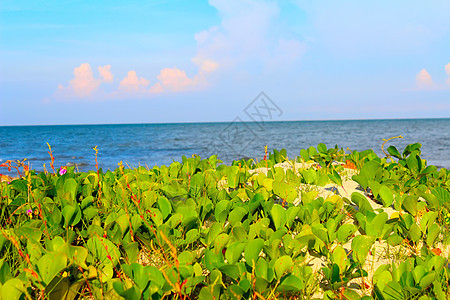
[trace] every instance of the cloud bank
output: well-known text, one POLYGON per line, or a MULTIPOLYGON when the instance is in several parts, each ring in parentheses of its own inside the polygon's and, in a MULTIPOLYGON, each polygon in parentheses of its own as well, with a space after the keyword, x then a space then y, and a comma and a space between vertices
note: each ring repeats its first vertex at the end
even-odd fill
POLYGON ((422 90, 445 90, 450 89, 450 63, 449 63, 444 67, 447 77, 444 84, 440 83, 437 83, 433 81, 432 77, 426 69, 422 69, 419 73, 416 74, 416 85, 417 89, 422 90))
POLYGON ((73 77, 65 88, 61 83, 56 94, 60 98, 97 98, 106 99, 110 98, 149 97, 165 93, 175 93, 197 91, 205 89, 212 85, 211 79, 230 78, 229 73, 244 72, 251 75, 266 71, 271 74, 278 69, 292 68, 294 62, 298 61, 306 50, 305 44, 289 35, 288 27, 280 20, 280 11, 276 2, 271 2, 251 0, 210 0, 209 4, 216 9, 221 20, 220 24, 213 26, 194 35, 197 46, 196 54, 190 60, 196 68, 195 74, 189 76, 186 71, 175 67, 168 67, 161 69, 153 82, 131 70, 119 81, 115 82, 110 65, 98 67, 99 77, 95 78, 89 63, 84 63, 75 68, 73 77), (111 92, 105 92, 102 88, 106 83, 114 86, 111 92))

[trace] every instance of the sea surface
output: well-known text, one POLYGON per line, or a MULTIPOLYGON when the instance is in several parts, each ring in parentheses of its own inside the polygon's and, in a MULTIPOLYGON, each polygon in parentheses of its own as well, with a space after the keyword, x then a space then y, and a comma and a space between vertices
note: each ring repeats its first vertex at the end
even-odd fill
MULTIPOLYGON (((98 146, 98 165, 104 169, 114 170, 120 161, 132 167, 142 166, 167 165, 174 161, 180 161, 183 155, 188 157, 196 154, 204 157, 215 154, 225 163, 229 164, 233 160, 245 157, 261 159, 264 155, 264 146, 268 145, 269 150, 286 148, 289 157, 293 158, 299 155, 300 149, 324 143, 329 147, 339 146, 345 149, 360 150, 373 149, 377 154, 382 155, 381 146, 383 139, 401 135, 404 139, 395 139, 386 144, 385 149, 390 145, 394 145, 401 151, 408 144, 418 142, 422 144, 422 157, 432 164, 441 167, 450 168, 450 118, 442 119, 359 120, 329 121, 286 121, 257 123, 253 122, 207 123, 139 124, 96 125, 0 126, 0 164, 8 160, 22 160, 26 158, 34 169, 43 170, 43 163, 50 170, 50 159, 47 143, 50 143, 55 159, 55 166, 76 165, 80 171, 95 170, 95 152, 92 147, 98 146)), ((4 168, 0 168, 0 173, 11 174, 4 168)))

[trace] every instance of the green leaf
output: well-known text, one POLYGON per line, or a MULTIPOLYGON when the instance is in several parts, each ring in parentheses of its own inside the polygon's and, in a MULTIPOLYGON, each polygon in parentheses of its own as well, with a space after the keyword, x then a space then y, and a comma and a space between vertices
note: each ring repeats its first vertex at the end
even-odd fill
POLYGON ((281 278, 287 270, 288 270, 293 266, 293 262, 291 257, 287 255, 286 255, 279 257, 275 262, 274 266, 275 274, 278 279, 282 279, 281 278))
POLYGON ((387 152, 391 155, 399 159, 402 159, 402 157, 400 153, 397 149, 396 147, 391 145, 387 148, 387 152))
POLYGON ((64 193, 68 193, 70 196, 70 198, 66 200, 76 201, 77 190, 78 184, 75 179, 71 178, 69 178, 65 180, 64 185, 64 193))
POLYGON ((172 212, 172 207, 170 202, 167 198, 162 196, 163 197, 159 197, 157 201, 159 209, 161 212, 163 219, 166 219, 168 215, 172 212))
POLYGON ((242 255, 242 253, 246 247, 247 244, 245 243, 239 242, 235 242, 228 247, 225 253, 225 257, 227 260, 229 264, 235 264, 238 262, 242 255))
POLYGON ((68 228, 68 226, 74 226, 78 224, 81 220, 81 211, 78 205, 73 206, 69 204, 63 208, 62 213, 63 216, 65 220, 65 228, 68 228))
POLYGON ((25 291, 25 288, 22 281, 20 279, 16 278, 12 278, 6 282, 0 287, 1 289, 0 298, 2 299, 15 300, 19 300, 25 291))
POLYGON ((379 192, 382 200, 383 204, 384 207, 388 207, 391 206, 394 200, 392 191, 391 190, 391 189, 384 185, 381 185, 379 192))
POLYGON ((323 153, 326 154, 327 152, 327 146, 323 143, 319 143, 317 147, 317 151, 318 149, 319 153, 323 153))
POLYGON ((231 207, 231 201, 227 200, 222 200, 216 204, 215 211, 215 217, 218 222, 224 223, 226 220, 228 216, 228 213, 231 207))
POLYGON ((296 198, 297 198, 298 194, 298 193, 295 187, 284 182, 277 181, 273 181, 272 185, 274 193, 289 203, 293 203, 296 198))
POLYGON ((4 284, 7 281, 12 278, 10 267, 7 261, 6 262, 4 257, 3 259, 0 259, 0 284, 4 284))
POLYGON ((229 235, 225 233, 221 233, 215 238, 214 243, 214 249, 216 254, 219 254, 224 247, 228 244, 229 239, 229 235))
POLYGON ((345 224, 341 226, 340 226, 337 231, 337 237, 339 242, 341 243, 345 243, 348 238, 356 232, 357 228, 355 225, 351 224, 345 224))
POLYGON ((422 163, 420 158, 417 154, 413 153, 407 157, 406 160, 407 165, 410 170, 416 175, 420 173, 422 167, 422 163))
POLYGON ((264 244, 264 240, 260 238, 258 238, 249 242, 245 248, 244 255, 246 262, 249 266, 253 266, 257 261, 264 244))
POLYGON ((271 211, 271 215, 276 229, 277 230, 285 225, 287 220, 286 211, 281 205, 277 204, 276 204, 272 207, 271 211))
POLYGON ((239 269, 236 265, 231 265, 227 264, 225 265, 220 267, 219 270, 226 275, 233 279, 237 280, 240 274, 239 269))
POLYGON ((339 174, 334 170, 333 171, 330 175, 329 173, 328 176, 332 182, 333 181, 336 184, 340 186, 342 186, 342 180, 339 174))
POLYGON ((287 276, 286 276, 277 289, 278 291, 287 292, 295 292, 302 291, 305 287, 304 281, 300 278, 292 274, 291 274, 287 276))
POLYGON ((232 226, 234 226, 238 223, 242 221, 242 219, 248 212, 248 210, 243 207, 239 206, 238 206, 231 211, 228 217, 228 220, 232 226))
POLYGON ((48 285, 57 274, 67 267, 67 258, 64 254, 56 252, 49 252, 39 259, 37 266, 38 272, 41 277, 43 282, 48 285))
POLYGON ((440 232, 440 228, 438 224, 434 223, 428 228, 426 241, 427 245, 431 247, 434 243, 440 232))
POLYGON ((100 263, 107 264, 117 264, 121 255, 119 250, 116 245, 114 245, 110 240, 103 238, 99 238, 98 236, 94 236, 88 240, 86 244, 86 248, 90 251, 94 258, 98 260, 100 263))
POLYGON ((375 237, 363 235, 359 235, 355 237, 354 238, 352 242, 351 247, 355 255, 354 257, 357 262, 358 262, 362 265, 364 265, 367 255, 375 240, 375 237))
POLYGON ((339 267, 341 275, 342 273, 343 275, 346 269, 349 264, 349 261, 346 253, 343 247, 339 245, 333 250, 332 257, 332 262, 338 265, 339 267))
POLYGON ((416 243, 421 239, 422 235, 422 233, 419 226, 415 223, 413 223, 409 229, 408 234, 412 241, 416 243))
POLYGON ((364 214, 368 211, 373 212, 373 209, 365 196, 357 192, 353 192, 351 195, 351 200, 358 206, 358 210, 364 214))

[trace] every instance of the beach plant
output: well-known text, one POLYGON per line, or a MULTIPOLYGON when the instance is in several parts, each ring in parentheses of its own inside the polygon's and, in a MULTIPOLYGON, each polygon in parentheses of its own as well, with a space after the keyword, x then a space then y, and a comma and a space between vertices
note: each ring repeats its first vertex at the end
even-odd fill
POLYGON ((7 161, 1 166, 19 171, 16 179, 0 180, 0 294, 2 299, 101 299, 105 298, 150 299, 174 298, 179 299, 310 299, 314 298, 335 299, 445 299, 449 297, 448 259, 450 216, 450 171, 428 165, 421 157, 420 144, 410 144, 401 152, 391 145, 387 149, 388 157, 378 157, 373 150, 347 152, 336 146, 330 149, 323 143, 300 151, 300 156, 289 160, 285 149, 268 151, 266 146, 263 159, 240 159, 226 166, 216 155, 203 159, 199 156, 185 157, 167 166, 128 168, 121 161, 115 170, 104 171, 99 164, 99 149, 94 147, 95 170, 80 172, 69 166, 55 167, 52 148, 48 144, 51 172, 30 170, 26 161, 7 161), (325 193, 327 187, 344 187, 351 174, 361 190, 325 193), (377 261, 384 261, 375 268, 377 261))

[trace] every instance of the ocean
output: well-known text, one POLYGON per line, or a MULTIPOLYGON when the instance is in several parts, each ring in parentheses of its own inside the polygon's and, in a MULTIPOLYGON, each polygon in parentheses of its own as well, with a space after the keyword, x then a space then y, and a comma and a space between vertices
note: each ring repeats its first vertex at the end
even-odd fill
MULTIPOLYGON (((329 147, 337 146, 360 151, 372 148, 377 154, 382 155, 381 146, 383 140, 395 136, 403 135, 403 139, 396 139, 389 142, 384 146, 395 145, 400 151, 408 144, 418 142, 422 144, 422 157, 432 164, 441 167, 450 168, 450 118, 442 119, 359 120, 319 121, 242 122, 238 120, 234 122, 224 123, 188 123, 152 124, 73 125, 25 126, 0 126, 0 164, 8 160, 21 160, 26 158, 35 170, 43 170, 43 163, 50 170, 50 160, 47 144, 50 143, 55 159, 55 166, 76 165, 80 171, 95 170, 95 152, 92 147, 97 146, 99 167, 114 170, 120 161, 132 167, 162 165, 167 165, 175 161, 180 161, 183 155, 188 157, 194 154, 204 157, 215 154, 225 163, 229 164, 233 160, 243 158, 254 158, 261 159, 264 155, 264 146, 268 145, 268 150, 286 148, 289 158, 298 157, 300 149, 324 143, 329 147)), ((11 174, 4 168, 0 168, 0 173, 11 174)))

